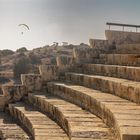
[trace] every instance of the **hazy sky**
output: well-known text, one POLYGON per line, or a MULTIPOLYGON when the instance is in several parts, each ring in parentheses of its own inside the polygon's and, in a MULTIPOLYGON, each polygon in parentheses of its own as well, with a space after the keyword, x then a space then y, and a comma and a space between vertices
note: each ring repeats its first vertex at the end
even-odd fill
POLYGON ((63 41, 75 44, 78 44, 82 42, 88 43, 89 38, 104 38, 104 30, 107 28, 105 24, 107 21, 112 22, 117 22, 133 24, 140 24, 140 17, 139 19, 140 11, 140 0, 0 0, 0 49, 11 49, 16 50, 17 48, 24 47, 31 49, 35 47, 39 47, 43 46, 47 44, 51 44, 54 42, 63 42, 63 41), (30 31, 26 31, 22 36, 22 27, 17 26, 22 23, 26 23, 30 28, 30 31))

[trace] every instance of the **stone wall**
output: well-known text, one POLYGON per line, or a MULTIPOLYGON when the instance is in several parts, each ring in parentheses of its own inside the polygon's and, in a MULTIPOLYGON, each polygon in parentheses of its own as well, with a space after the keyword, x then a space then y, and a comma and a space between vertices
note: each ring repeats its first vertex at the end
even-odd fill
POLYGON ((39 70, 43 81, 46 82, 46 81, 57 80, 58 78, 58 67, 55 65, 41 65, 40 67, 39 65, 39 70))
POLYGON ((69 56, 58 56, 56 60, 57 61, 57 65, 59 69, 59 71, 66 71, 74 62, 74 58, 69 56))
POLYGON ((109 44, 108 40, 92 39, 89 39, 90 46, 91 48, 103 50, 108 49, 109 44))
POLYGON ((12 102, 20 101, 23 97, 23 96, 27 94, 27 92, 25 86, 21 85, 3 85, 2 88, 3 94, 5 98, 7 103, 12 102))
POLYGON ((123 54, 139 54, 140 50, 140 44, 120 44, 122 45, 117 45, 116 48, 116 53, 123 54))
POLYGON ((28 92, 37 91, 41 90, 42 88, 42 78, 40 74, 22 74, 21 76, 22 86, 23 84, 26 88, 28 92))
POLYGON ((76 48, 73 50, 73 54, 74 60, 76 63, 89 63, 94 61, 92 60, 99 57, 99 51, 92 48, 76 48))
POLYGON ((105 64, 116 65, 131 66, 140 66, 140 55, 134 54, 102 54, 101 53, 100 58, 104 58, 105 60, 105 64))
POLYGON ((110 43, 115 42, 117 44, 125 44, 136 43, 140 43, 140 33, 132 32, 120 31, 110 30, 106 30, 105 33, 106 38, 110 43))

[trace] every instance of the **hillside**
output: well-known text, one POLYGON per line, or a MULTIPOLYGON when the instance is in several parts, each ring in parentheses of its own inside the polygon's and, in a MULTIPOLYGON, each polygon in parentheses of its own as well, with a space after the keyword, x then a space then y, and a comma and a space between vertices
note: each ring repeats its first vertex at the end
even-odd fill
POLYGON ((79 47, 81 48, 90 47, 86 44, 82 43, 79 45, 71 45, 73 44, 68 45, 64 45, 60 46, 56 44, 50 45, 52 46, 47 45, 39 48, 36 48, 32 50, 27 50, 27 49, 23 47, 24 48, 17 49, 17 51, 7 50, 8 49, 2 50, 0 50, 1 58, 0 62, 1 62, 0 68, 0 72, 13 72, 15 64, 23 57, 29 60, 29 63, 30 71, 24 73, 38 73, 38 66, 41 65, 45 65, 56 64, 56 57, 62 55, 68 56, 72 56, 72 52, 74 48, 78 48, 79 47))

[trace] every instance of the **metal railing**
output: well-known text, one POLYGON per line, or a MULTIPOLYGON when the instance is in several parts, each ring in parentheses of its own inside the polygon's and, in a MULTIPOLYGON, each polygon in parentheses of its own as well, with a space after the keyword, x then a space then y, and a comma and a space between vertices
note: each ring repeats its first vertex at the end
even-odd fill
POLYGON ((109 26, 109 31, 112 25, 113 26, 119 26, 123 27, 123 31, 124 31, 124 27, 131 27, 136 28, 136 33, 138 30, 139 27, 140 29, 140 25, 136 25, 128 24, 114 23, 108 22, 105 24, 109 26))

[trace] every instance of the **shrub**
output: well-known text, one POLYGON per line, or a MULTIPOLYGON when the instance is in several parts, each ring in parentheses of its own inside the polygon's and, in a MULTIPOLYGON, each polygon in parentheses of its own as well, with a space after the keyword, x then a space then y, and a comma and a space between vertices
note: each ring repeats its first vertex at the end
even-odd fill
POLYGON ((1 50, 0 53, 1 57, 14 54, 14 51, 7 49, 3 49, 5 50, 1 50))
POLYGON ((29 57, 31 64, 34 64, 32 65, 37 64, 41 64, 41 62, 40 58, 33 53, 31 52, 29 55, 29 57))
POLYGON ((28 57, 24 56, 22 56, 15 62, 13 72, 14 70, 14 77, 18 79, 18 77, 19 79, 21 74, 25 74, 29 72, 30 70, 30 59, 29 61, 28 57))
POLYGON ((16 52, 23 53, 28 51, 27 48, 23 47, 18 49, 17 48, 16 52))

